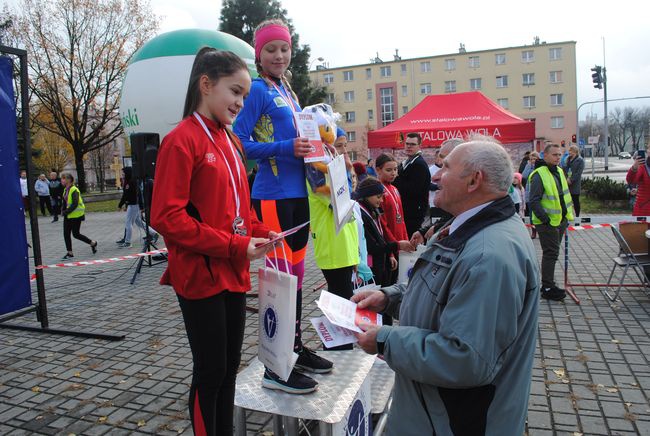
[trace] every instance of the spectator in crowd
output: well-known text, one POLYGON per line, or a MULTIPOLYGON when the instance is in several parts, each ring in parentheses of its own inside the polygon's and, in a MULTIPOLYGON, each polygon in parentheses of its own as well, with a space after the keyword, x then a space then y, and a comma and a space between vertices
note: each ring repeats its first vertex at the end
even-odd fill
MULTIPOLYGON (((118 209, 122 209, 126 210, 124 240, 117 241, 119 248, 131 248, 132 233, 134 224, 146 233, 147 228, 141 217, 141 206, 139 200, 137 181, 133 179, 132 172, 132 167, 124 167, 122 170, 124 179, 123 184, 123 191, 122 196, 118 205, 118 209)), ((158 240, 159 235, 153 228, 149 227, 149 237, 151 237, 154 243, 158 240)))
POLYGON ((29 198, 28 188, 27 181, 27 174, 25 170, 21 170, 20 175, 20 182, 21 192, 25 214, 27 216, 28 213, 31 214, 31 206, 29 198))
POLYGON ((61 181, 64 188, 62 210, 62 214, 64 217, 64 239, 67 251, 66 255, 63 256, 62 260, 68 260, 74 257, 72 249, 72 244, 71 235, 76 239, 86 243, 90 246, 93 254, 97 253, 97 241, 93 241, 84 235, 80 233, 81 222, 85 220, 85 206, 80 191, 74 184, 74 177, 68 173, 62 175, 61 181))
POLYGON ((61 212, 62 198, 64 188, 58 175, 56 171, 51 171, 49 177, 49 189, 51 201, 52 211, 53 217, 52 222, 58 221, 61 212))
POLYGON ((40 174, 38 178, 35 183, 35 190, 39 198, 40 209, 43 216, 46 216, 46 208, 50 215, 52 215, 52 211, 50 195, 49 184, 45 174, 40 174))
POLYGON ((646 157, 640 157, 636 152, 633 157, 634 161, 632 166, 627 173, 626 180, 629 185, 636 185, 636 202, 635 200, 632 216, 650 216, 650 170, 649 163, 647 159, 647 154, 650 150, 650 142, 646 147, 646 157))
MULTIPOLYGON (((424 225, 415 232, 411 234, 411 242, 414 247, 425 242, 434 232, 438 230, 448 221, 453 217, 450 213, 435 205, 435 206, 431 211, 431 216, 432 222, 424 225)), ((463 140, 455 138, 443 142, 437 156, 439 167, 442 167, 444 159, 452 152, 454 148, 463 143, 463 140)), ((437 189, 437 183, 434 182, 435 174, 432 178, 432 182, 431 187, 437 189)))
POLYGON ((415 266, 408 285, 401 284, 375 291, 363 291, 352 297, 359 307, 399 316, 400 326, 360 325, 365 332, 357 335, 360 347, 370 354, 380 354, 395 373, 394 397, 387 428, 388 435, 519 435, 524 434, 537 333, 539 273, 534 249, 507 193, 513 177, 512 163, 502 146, 487 139, 478 139, 458 146, 446 159, 442 170, 435 175, 441 188, 436 198, 439 205, 457 218, 436 234, 437 243, 430 245, 415 266))
MULTIPOLYGON (((530 216, 530 186, 528 185, 528 181, 531 173, 535 170, 537 161, 540 159, 539 153, 532 151, 529 156, 529 161, 526 165, 522 174, 522 184, 525 189, 525 212, 526 216, 530 216)), ((533 225, 531 231, 531 239, 535 239, 537 236, 537 231, 532 222, 532 217, 529 224, 533 225)))
POLYGON ((358 183, 359 183, 365 179, 368 175, 366 166, 361 162, 358 162, 358 161, 353 163, 353 169, 356 175, 358 183))
POLYGON ((368 175, 375 177, 377 177, 377 174, 375 166, 375 161, 372 160, 374 159, 368 159, 366 164, 367 170, 368 175))
POLYGON ((543 255, 541 265, 542 281, 541 296, 546 299, 559 301, 566 297, 565 290, 557 286, 555 280, 555 267, 559 254, 562 239, 570 221, 574 219, 573 212, 573 206, 568 184, 563 171, 559 166, 562 154, 560 147, 556 144, 550 144, 545 147, 544 158, 530 176, 530 204, 532 221, 538 232, 543 255))
POLYGON ((385 188, 379 180, 370 176, 360 182, 354 195, 360 206, 367 247, 367 262, 372 271, 375 283, 384 286, 390 286, 393 271, 397 270, 398 262, 395 256, 399 246, 397 241, 387 239, 387 234, 381 222, 381 216, 383 212, 381 208, 385 192, 385 188))
POLYGON ((528 163, 531 152, 532 151, 526 151, 520 163, 518 168, 518 172, 523 174, 524 169, 528 163))
POLYGON ((515 209, 522 219, 525 215, 525 191, 522 185, 522 175, 517 172, 514 175, 511 190, 508 192, 515 205, 515 209))
MULTIPOLYGON (((441 161, 439 157, 440 149, 438 149, 433 152, 434 163, 429 166, 429 171, 432 179, 442 166, 441 161)), ((437 189, 437 185, 432 181, 430 186, 429 199, 429 216, 433 218, 435 203, 434 205, 435 196, 435 192, 437 189)))
POLYGON ((568 156, 563 167, 566 176, 569 189, 573 202, 575 214, 576 218, 580 216, 580 199, 582 175, 585 165, 584 159, 580 155, 580 148, 576 145, 570 145, 568 151, 568 156))
POLYGON ((421 145, 422 139, 419 133, 408 133, 404 141, 405 150, 407 157, 398 167, 398 176, 394 182, 401 195, 404 208, 404 215, 407 232, 410 236, 422 226, 424 218, 428 211, 428 195, 431 184, 431 177, 428 166, 421 154, 421 145))

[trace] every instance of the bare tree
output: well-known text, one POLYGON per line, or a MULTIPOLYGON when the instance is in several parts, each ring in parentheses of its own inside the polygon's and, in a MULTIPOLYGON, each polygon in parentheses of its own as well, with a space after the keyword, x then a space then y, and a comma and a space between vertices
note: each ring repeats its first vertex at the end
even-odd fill
POLYGON ((104 192, 106 188, 106 170, 111 166, 114 149, 113 145, 109 144, 99 148, 94 149, 88 153, 89 162, 96 178, 96 184, 100 191, 100 192, 104 192))
POLYGON ((646 108, 640 109, 629 107, 623 108, 616 108, 610 112, 610 119, 609 132, 611 143, 616 153, 626 149, 635 150, 643 145, 644 138, 647 134, 650 120, 650 109, 646 108))
POLYGON ((158 27, 158 20, 152 12, 148 2, 141 0, 125 1, 119 0, 22 0, 21 7, 12 20, 14 24, 11 28, 13 35, 28 51, 30 78, 30 90, 38 101, 33 107, 32 120, 35 126, 60 136, 72 146, 80 190, 85 190, 84 155, 113 142, 122 132, 117 109, 122 82, 129 62, 135 51, 154 35, 158 27))

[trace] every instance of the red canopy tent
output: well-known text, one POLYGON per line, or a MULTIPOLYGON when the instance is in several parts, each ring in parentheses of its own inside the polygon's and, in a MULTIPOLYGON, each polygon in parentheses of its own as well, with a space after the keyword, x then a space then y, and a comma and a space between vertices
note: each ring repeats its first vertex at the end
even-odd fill
POLYGON ((419 132, 423 137, 422 147, 436 147, 446 140, 454 138, 462 139, 474 134, 493 136, 503 144, 529 143, 535 139, 535 126, 534 122, 524 120, 507 111, 479 92, 458 93, 428 96, 408 113, 394 122, 380 129, 368 132, 368 148, 395 148, 402 147, 403 138, 410 132, 419 132))

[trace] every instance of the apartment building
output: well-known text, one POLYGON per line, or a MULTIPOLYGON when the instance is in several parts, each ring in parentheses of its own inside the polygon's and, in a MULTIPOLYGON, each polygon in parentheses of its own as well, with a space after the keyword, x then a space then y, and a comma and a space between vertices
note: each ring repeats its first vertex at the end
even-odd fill
POLYGON ((540 142, 569 143, 575 131, 577 102, 575 41, 548 43, 535 40, 535 44, 470 52, 462 46, 457 53, 401 60, 397 55, 391 62, 375 59, 373 63, 333 68, 321 66, 309 73, 312 81, 328 88, 327 100, 343 117, 342 126, 348 133, 349 147, 353 160, 367 157, 367 132, 389 124, 405 114, 428 95, 472 91, 479 91, 509 111, 522 118, 536 121, 536 139, 540 142))

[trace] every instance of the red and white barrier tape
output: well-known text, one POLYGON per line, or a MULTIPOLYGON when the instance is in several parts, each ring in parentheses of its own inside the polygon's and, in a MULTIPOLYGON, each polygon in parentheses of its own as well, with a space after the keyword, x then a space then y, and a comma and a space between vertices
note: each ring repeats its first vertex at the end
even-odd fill
MULTIPOLYGON (((595 229, 600 228, 608 228, 619 224, 621 223, 603 223, 601 224, 586 224, 578 226, 569 226, 568 225, 567 230, 572 231, 579 231, 595 229)), ((526 227, 531 228, 535 227, 531 224, 526 224, 526 227)))
MULTIPOLYGON (((163 247, 163 249, 128 255, 104 259, 85 261, 79 261, 62 263, 47 265, 42 265, 36 266, 36 269, 41 269, 62 268, 83 266, 92 265, 104 264, 136 259, 147 256, 167 253, 167 249, 163 247)), ((35 275, 32 275, 32 280, 35 279, 35 275)))

